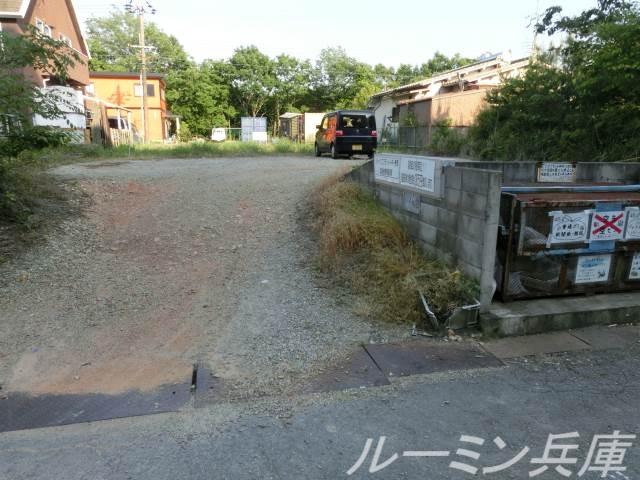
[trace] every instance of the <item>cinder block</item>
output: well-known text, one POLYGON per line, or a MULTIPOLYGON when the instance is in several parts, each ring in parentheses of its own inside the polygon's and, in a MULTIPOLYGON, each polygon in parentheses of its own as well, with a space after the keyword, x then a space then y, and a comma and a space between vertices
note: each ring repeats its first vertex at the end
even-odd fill
POLYGON ((437 227, 450 233, 455 234, 457 233, 458 225, 458 219, 459 215, 458 212, 449 210, 441 207, 438 211, 438 218, 437 227))
POLYGON ((455 167, 445 167, 444 172, 445 185, 445 189, 451 189, 462 190, 462 169, 455 167))
POLYGON ((424 222, 431 225, 436 226, 438 221, 438 213, 439 207, 431 203, 427 203, 423 201, 421 204, 421 208, 420 219, 424 222))
POLYGON ((458 210, 460 206, 461 197, 462 193, 461 190, 450 188, 445 188, 445 207, 458 210))
POLYGON ((459 237, 456 242, 456 249, 458 258, 463 261, 479 269, 482 269, 483 251, 483 245, 467 239, 459 237))
POLYGON ((409 236, 410 237, 415 240, 419 239, 420 237, 421 226, 423 223, 419 221, 416 217, 410 214, 405 213, 403 216, 403 224, 409 236))
POLYGON ((488 187, 488 180, 491 172, 474 169, 462 169, 462 190, 466 192, 486 194, 488 187))
POLYGON ((455 234, 439 229, 438 228, 436 236, 436 247, 442 251, 448 253, 457 258, 457 250, 456 246, 457 238, 455 234))
POLYGON ((422 242, 427 244, 430 246, 435 246, 436 244, 437 232, 437 228, 434 226, 423 222, 419 222, 419 238, 422 242))
POLYGON ((402 195, 400 192, 394 190, 390 192, 390 208, 395 211, 396 210, 401 211, 399 210, 404 210, 403 206, 403 202, 402 195))
POLYGON ((461 237, 481 242, 485 235, 485 230, 487 225, 483 219, 474 216, 463 214, 459 215, 457 234, 461 237))
POLYGON ((487 218, 486 205, 487 207, 487 196, 463 191, 462 190, 460 206, 460 211, 471 216, 476 216, 483 219, 487 218))
POLYGON ((536 166, 535 162, 508 162, 497 164, 503 169, 505 183, 509 184, 518 183, 524 183, 535 182, 536 178, 536 166))
POLYGON ((388 191, 384 188, 380 187, 377 187, 377 196, 378 200, 384 207, 389 208, 390 206, 390 195, 388 191))

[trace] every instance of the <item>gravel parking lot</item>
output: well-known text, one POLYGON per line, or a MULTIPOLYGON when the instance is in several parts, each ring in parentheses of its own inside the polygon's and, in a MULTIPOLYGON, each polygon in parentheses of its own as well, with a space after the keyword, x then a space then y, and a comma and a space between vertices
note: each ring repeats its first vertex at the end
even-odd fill
POLYGON ((334 296, 315 281, 313 263, 314 244, 308 228, 307 201, 311 187, 329 174, 363 162, 305 157, 272 158, 250 158, 105 162, 64 166, 53 171, 62 181, 88 192, 92 201, 82 215, 61 223, 45 242, 0 267, 0 384, 4 393, 17 391, 36 394, 118 393, 132 389, 149 390, 160 385, 188 380, 194 362, 200 362, 226 383, 225 394, 234 399, 293 392, 304 380, 316 374, 362 341, 403 337, 405 328, 378 326, 352 314, 348 308, 337 304, 334 296))

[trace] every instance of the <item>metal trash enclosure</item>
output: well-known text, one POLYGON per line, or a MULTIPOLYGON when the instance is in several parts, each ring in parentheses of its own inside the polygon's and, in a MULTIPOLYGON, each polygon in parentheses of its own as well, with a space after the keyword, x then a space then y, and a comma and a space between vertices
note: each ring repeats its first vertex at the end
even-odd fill
POLYGON ((503 301, 550 296, 633 290, 640 289, 640 185, 604 185, 591 185, 512 187, 502 187, 495 275, 498 293, 503 301))

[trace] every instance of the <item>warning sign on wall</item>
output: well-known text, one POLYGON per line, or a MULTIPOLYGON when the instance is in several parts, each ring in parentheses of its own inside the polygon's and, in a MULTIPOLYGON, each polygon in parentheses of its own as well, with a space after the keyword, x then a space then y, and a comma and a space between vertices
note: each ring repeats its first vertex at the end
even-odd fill
POLYGON ((640 208, 636 207, 629 207, 625 209, 626 213, 626 230, 624 238, 626 240, 636 240, 640 239, 640 208))
POLYGON ((612 256, 609 253, 604 255, 592 255, 582 256, 578 258, 574 284, 598 283, 604 283, 608 282, 612 256))
POLYGON ((553 211, 548 214, 553 217, 551 231, 548 238, 548 244, 553 244, 577 242, 584 242, 588 239, 589 211, 578 212, 574 213, 566 213, 559 211, 553 211))
POLYGON ((640 280, 640 252, 635 252, 632 258, 629 273, 628 280, 640 280))
POLYGON ((619 211, 601 212, 595 211, 593 217, 591 226, 590 241, 614 240, 618 240, 622 239, 625 225, 625 211, 619 211))
POLYGON ((400 158, 391 158, 380 155, 376 155, 374 158, 374 162, 375 180, 381 180, 393 183, 400 183, 400 158))
POLYGON ((576 181, 576 173, 577 169, 575 164, 567 163, 563 163, 543 162, 537 166, 537 181, 543 183, 570 183, 576 181))

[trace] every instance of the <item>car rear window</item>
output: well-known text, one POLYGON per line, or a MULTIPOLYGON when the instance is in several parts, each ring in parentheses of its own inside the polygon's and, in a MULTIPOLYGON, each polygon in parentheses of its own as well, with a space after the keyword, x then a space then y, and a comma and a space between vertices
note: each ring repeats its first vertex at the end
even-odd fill
POLYGON ((363 129, 370 128, 370 122, 369 120, 371 117, 367 115, 353 115, 345 114, 341 116, 340 127, 342 129, 354 128, 363 129))

